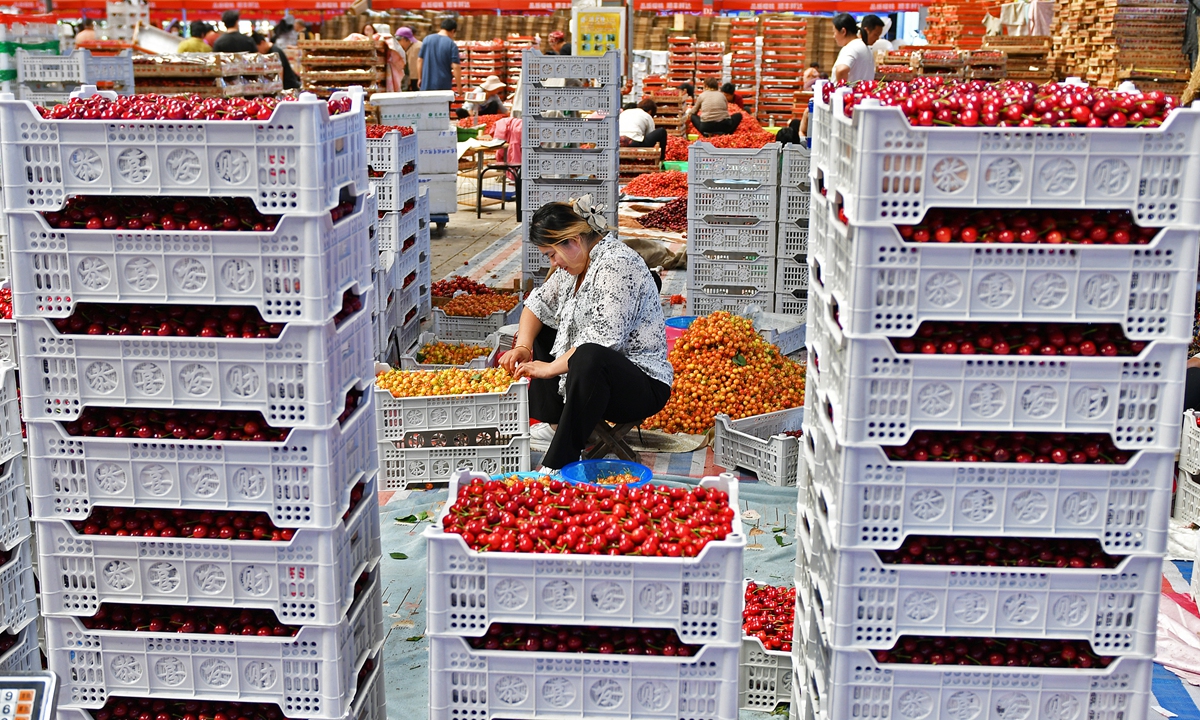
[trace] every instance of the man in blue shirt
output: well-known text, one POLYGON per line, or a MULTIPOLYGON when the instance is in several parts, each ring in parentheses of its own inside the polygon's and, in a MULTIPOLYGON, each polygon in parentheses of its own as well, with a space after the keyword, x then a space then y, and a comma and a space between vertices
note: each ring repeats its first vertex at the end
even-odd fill
POLYGON ((444 90, 452 90, 457 86, 461 86, 461 64, 459 52, 454 39, 458 25, 452 17, 442 21, 439 33, 427 37, 422 43, 418 58, 418 74, 420 78, 420 91, 444 90))

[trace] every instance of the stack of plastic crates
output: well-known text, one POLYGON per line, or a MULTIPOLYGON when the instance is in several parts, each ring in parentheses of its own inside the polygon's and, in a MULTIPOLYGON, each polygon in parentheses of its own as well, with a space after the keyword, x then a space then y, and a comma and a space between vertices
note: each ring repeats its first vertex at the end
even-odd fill
MULTIPOLYGON (((56 56, 71 52, 73 40, 62 35, 69 31, 66 25, 59 26, 52 17, 41 15, 35 16, 5 15, 0 21, 0 42, 15 49, 51 56, 56 56)), ((2 52, 0 56, 0 89, 7 92, 17 90, 15 84, 18 78, 18 68, 15 52, 2 52)))
POLYGON ((603 205, 609 226, 616 227, 619 178, 619 131, 617 121, 620 109, 621 84, 618 55, 613 51, 597 57, 547 56, 536 50, 527 50, 523 62, 523 101, 525 110, 522 128, 522 196, 523 228, 522 269, 523 279, 539 284, 544 281, 550 264, 528 239, 528 221, 542 205, 557 201, 569 201, 586 194, 592 195, 594 203, 603 205))
POLYGON ((773 307, 776 267, 780 145, 774 142, 757 149, 718 149, 708 143, 696 142, 689 149, 688 239, 687 296, 690 314, 703 315, 719 310, 740 314, 745 306, 753 304, 767 310, 773 307))
POLYGON ((30 53, 18 47, 16 54, 19 98, 45 106, 66 102, 72 92, 84 85, 90 85, 127 95, 134 93, 134 75, 131 53, 127 50, 115 56, 95 56, 87 49, 77 49, 71 55, 61 56, 30 53))
POLYGON ((441 224, 446 222, 445 216, 457 210, 456 180, 458 167, 457 150, 457 131, 450 121, 450 103, 455 98, 451 91, 425 91, 398 93, 374 93, 370 100, 379 110, 381 124, 390 125, 406 125, 416 128, 418 141, 418 181, 421 188, 428 188, 431 215, 438 215, 441 224))
POLYGON ((866 101, 845 117, 842 90, 817 105, 812 172, 807 394, 804 421, 796 571, 796 714, 804 718, 1147 717, 1157 616, 1188 341, 1191 336, 1200 215, 1200 197, 1177 179, 1200 172, 1200 155, 1190 143, 1200 110, 1177 109, 1161 127, 1123 130, 911 127, 900 110, 866 101), (1037 229, 1017 244, 1004 244, 1006 228, 1037 219, 1037 229), (1078 243, 1077 220, 1096 244, 1078 243), (980 217, 1004 224, 975 231, 980 217))
POLYGON ((420 197, 418 178, 418 133, 405 125, 399 130, 392 130, 377 138, 367 137, 368 170, 379 210, 376 234, 378 258, 375 270, 375 316, 373 320, 376 358, 382 359, 387 355, 393 335, 400 344, 416 339, 421 321, 430 318, 431 250, 428 229, 428 202, 420 197))
POLYGON ((778 211, 777 261, 774 306, 775 313, 805 317, 807 310, 807 298, 809 281, 808 250, 810 192, 810 150, 802 144, 789 144, 782 149, 778 211))
POLYGON ((460 492, 474 479, 488 478, 461 472, 453 477, 446 509, 425 534, 428 550, 428 634, 430 645, 430 719, 459 718, 626 718, 633 720, 682 716, 698 720, 735 720, 738 716, 738 659, 741 636, 744 536, 737 504, 737 480, 731 475, 704 478, 699 485, 725 491, 735 512, 731 532, 721 541, 710 541, 696 557, 649 557, 590 554, 550 555, 516 551, 478 552, 467 545, 462 535, 443 531, 444 518, 460 492), (690 646, 687 655, 643 657, 572 650, 566 645, 537 651, 489 649, 484 641, 492 627, 522 625, 525 630, 557 626, 594 626, 636 637, 643 628, 674 630, 681 644, 690 646))
POLYGON ((0 159, 5 170, 4 200, 13 240, 14 312, 21 345, 21 389, 29 446, 29 482, 36 530, 46 654, 60 681, 59 713, 82 718, 120 705, 140 707, 176 700, 201 702, 200 714, 230 713, 231 702, 276 705, 286 718, 383 720, 379 654, 383 639, 371 325, 370 228, 377 218, 367 182, 363 95, 357 90, 332 96, 345 110, 331 115, 326 102, 311 95, 279 104, 267 121, 46 120, 27 102, 0 95, 0 159), (72 197, 86 196, 119 209, 128 195, 168 197, 183 205, 213 197, 247 198, 275 224, 269 229, 168 231, 52 226, 46 221, 72 197), (169 318, 149 333, 135 317, 169 318))

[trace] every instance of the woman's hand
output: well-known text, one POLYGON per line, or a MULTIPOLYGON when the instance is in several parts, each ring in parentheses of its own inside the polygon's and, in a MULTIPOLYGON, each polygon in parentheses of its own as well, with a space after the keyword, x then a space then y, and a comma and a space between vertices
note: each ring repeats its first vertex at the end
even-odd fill
POLYGON ((553 364, 539 361, 534 361, 530 362, 523 362, 517 368, 515 375, 517 379, 524 377, 528 377, 532 379, 548 379, 556 377, 561 374, 553 366, 553 364))
POLYGON ((526 363, 532 360, 532 353, 527 347, 519 346, 505 353, 500 357, 498 362, 501 367, 511 374, 516 373, 516 368, 519 363, 526 363))

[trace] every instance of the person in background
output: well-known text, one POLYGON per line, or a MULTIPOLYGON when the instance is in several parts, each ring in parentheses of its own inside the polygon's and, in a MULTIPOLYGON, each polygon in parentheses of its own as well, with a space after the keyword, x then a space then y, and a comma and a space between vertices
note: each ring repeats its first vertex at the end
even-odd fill
POLYGON ((97 35, 94 29, 94 23, 92 19, 88 18, 83 18, 81 22, 79 31, 76 34, 74 39, 76 44, 83 42, 93 42, 97 40, 97 35))
POLYGON ((419 74, 417 70, 419 53, 422 45, 421 41, 416 40, 412 28, 403 25, 396 32, 396 39, 400 47, 405 53, 405 67, 402 90, 407 91, 416 90, 419 83, 419 74))
POLYGON ((629 104, 621 113, 619 117, 619 132, 622 139, 621 145, 631 147, 652 147, 656 145, 660 145, 660 164, 665 158, 668 142, 666 129, 656 128, 654 117, 657 111, 657 105, 653 100, 644 99, 636 105, 629 104))
POLYGON ((166 32, 177 36, 182 36, 182 23, 178 20, 172 20, 165 29, 166 32))
POLYGON ((708 77, 704 83, 704 90, 684 117, 685 128, 689 122, 702 136, 726 135, 733 134, 737 129, 742 119, 742 113, 729 114, 727 98, 719 89, 719 81, 714 77, 708 77))
POLYGON ((851 85, 860 81, 873 80, 875 76, 874 58, 868 45, 860 34, 858 26, 854 18, 849 13, 839 13, 833 17, 832 22, 835 29, 834 39, 840 50, 833 68, 833 81, 838 82, 843 81, 851 85))
POLYGON ((257 52, 257 45, 252 38, 239 31, 240 13, 236 10, 227 10, 222 13, 221 20, 227 30, 212 44, 213 51, 218 52, 257 52))
POLYGON ((251 39, 255 43, 257 52, 261 54, 275 54, 280 60, 282 67, 282 82, 284 90, 301 88, 301 82, 291 66, 285 52, 276 45, 272 44, 269 39, 256 32, 251 35, 251 39))
POLYGON ((694 102, 695 96, 695 86, 690 83, 684 83, 678 86, 678 90, 687 98, 687 102, 690 103, 694 102))
POLYGON ((821 78, 820 64, 817 62, 812 62, 804 72, 802 79, 804 91, 811 91, 817 80, 821 78))
POLYGON ((285 15, 273 29, 273 43, 277 46, 284 49, 295 46, 298 42, 299 38, 299 34, 296 29, 294 19, 285 15))
POLYGON ((509 111, 504 102, 504 97, 507 85, 495 75, 489 75, 476 89, 484 94, 485 98, 481 103, 463 103, 469 111, 474 109, 477 115, 507 115, 509 111))
POLYGON ((454 40, 457 29, 457 22, 452 18, 447 18, 442 21, 440 31, 436 34, 428 36, 422 43, 418 56, 417 74, 420 78, 420 87, 421 91, 450 90, 461 86, 461 62, 458 48, 454 40))
POLYGON ((860 37, 869 48, 875 53, 874 47, 881 39, 886 27, 885 22, 875 14, 868 14, 863 17, 860 26, 860 37))
POLYGON ((372 23, 365 23, 360 32, 360 34, 368 38, 372 38, 377 34, 377 30, 372 23))
POLYGON ((203 39, 211 29, 209 25, 202 21, 192 21, 189 26, 189 37, 181 42, 177 49, 177 53, 200 52, 212 52, 212 48, 203 39))
POLYGON ((293 26, 297 36, 297 41, 305 39, 308 39, 308 32, 309 32, 307 24, 301 20, 296 20, 293 26))
POLYGON ((720 89, 729 104, 734 104, 739 108, 744 109, 745 105, 745 100, 741 95, 736 92, 736 86, 732 83, 724 83, 720 89))
POLYGON ((879 19, 880 23, 879 32, 871 37, 875 37, 875 41, 869 44, 873 54, 877 55, 889 52, 895 49, 894 44, 885 37, 891 26, 891 18, 885 18, 880 19, 873 15, 869 15, 863 18, 862 24, 863 28, 870 29, 871 25, 868 19, 873 18, 879 19))
POLYGON ((210 28, 203 38, 206 45, 207 45, 211 48, 220 36, 222 34, 210 25, 210 28))
POLYGON ((549 49, 546 55, 570 55, 571 51, 570 46, 566 44, 565 35, 562 31, 555 30, 549 33, 548 38, 549 49))

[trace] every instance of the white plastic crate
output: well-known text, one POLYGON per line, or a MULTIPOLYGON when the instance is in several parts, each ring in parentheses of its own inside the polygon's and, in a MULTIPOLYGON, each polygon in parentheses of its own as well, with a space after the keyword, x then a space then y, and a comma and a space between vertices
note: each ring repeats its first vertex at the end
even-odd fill
POLYGON ((616 117, 594 118, 543 118, 531 115, 523 118, 522 133, 522 147, 530 150, 560 147, 567 145, 589 144, 600 150, 612 150, 618 148, 619 144, 616 117))
POLYGON ((742 710, 772 713, 779 704, 792 702, 793 672, 792 653, 765 649, 758 637, 743 637, 739 659, 738 708, 742 710))
POLYGON ((1096 539, 1110 554, 1161 554, 1166 550, 1173 452, 1140 450, 1124 465, 917 462, 890 460, 880 446, 844 446, 834 442, 828 422, 814 411, 805 426, 800 450, 812 484, 811 510, 826 520, 838 548, 897 550, 907 536, 917 534, 991 536, 1028 536, 1096 539))
POLYGON ((815 194, 809 246, 810 264, 821 268, 813 275, 824 291, 838 299, 843 326, 853 335, 911 336, 924 320, 1115 323, 1121 325, 1130 340, 1191 340, 1195 311, 1195 278, 1200 237, 1195 230, 1162 229, 1150 245, 1022 245, 947 243, 913 243, 903 241, 893 226, 847 226, 839 221, 832 202, 815 194))
POLYGON ((767 186, 780 185, 780 144, 775 142, 769 143, 760 148, 746 149, 731 149, 717 148, 704 140, 689 145, 688 160, 688 184, 702 184, 708 181, 731 183, 739 181, 767 186))
POLYGON ((950 430, 1107 433, 1121 449, 1175 450, 1179 440, 1178 418, 1182 411, 1186 343, 1150 342, 1138 357, 1120 356, 1108 357, 948 355, 899 354, 886 339, 848 339, 836 337, 829 327, 836 327, 826 297, 810 291, 808 391, 820 393, 820 411, 830 418, 839 441, 848 444, 877 443, 902 444, 917 430, 950 430))
POLYGON ((1200 481, 1186 471, 1181 468, 1176 474, 1174 503, 1171 518, 1187 525, 1200 525, 1200 481))
MULTIPOLYGON (((807 189, 811 181, 811 166, 812 153, 804 143, 792 143, 784 146, 781 151, 781 175, 779 183, 782 187, 807 189)), ((810 127, 813 123, 810 115, 810 127)))
POLYGON ((832 140, 833 123, 832 116, 832 104, 824 101, 823 84, 831 82, 827 80, 820 80, 813 86, 813 109, 810 115, 810 184, 813 177, 828 176, 833 175, 832 140))
POLYGON ((378 469, 373 393, 369 393, 346 422, 318 430, 292 429, 285 442, 269 442, 72 437, 57 422, 32 420, 27 424, 29 441, 29 476, 34 516, 41 519, 85 519, 95 505, 249 511, 266 512, 278 527, 337 527, 350 503, 350 493, 355 484, 372 476, 378 469))
MULTIPOLYGON (((790 355, 805 347, 807 330, 807 326, 803 319, 795 319, 796 324, 790 328, 784 329, 757 327, 757 332, 766 341, 776 346, 781 354, 790 355)), ((770 312, 766 307, 764 311, 770 312)))
POLYGON ((452 316, 447 314, 439 307, 433 307, 433 331, 438 337, 448 340, 484 340, 490 335, 498 331, 501 326, 518 322, 524 306, 521 299, 514 308, 508 311, 498 310, 485 317, 452 316))
POLYGON ((984 637, 1087 640, 1096 654, 1153 657, 1161 579, 1162 554, 1128 556, 1114 569, 901 564, 884 564, 874 550, 833 548, 829 530, 816 513, 808 512, 797 522, 800 549, 805 555, 812 587, 815 621, 834 648, 891 649, 901 636, 984 637))
POLYGON ((457 175, 452 171, 435 174, 427 174, 423 171, 419 178, 419 187, 427 190, 429 212, 433 214, 451 214, 457 212, 458 207, 457 190, 457 175))
POLYGON ((26 462, 24 455, 16 455, 0 464, 0 550, 8 551, 31 537, 29 502, 27 495, 26 462))
POLYGON ((482 637, 493 622, 674 628, 684 643, 728 646, 736 650, 742 639, 742 555, 746 542, 740 517, 737 479, 729 474, 702 479, 701 486, 725 491, 736 514, 726 540, 709 542, 697 557, 652 557, 481 552, 469 549, 460 535, 443 533, 442 521, 459 492, 473 477, 467 473, 455 473, 450 482, 449 499, 437 522, 425 530, 428 552, 428 632, 482 637))
POLYGON ((790 258, 779 257, 776 262, 776 273, 774 286, 775 292, 796 296, 808 293, 810 270, 807 264, 797 262, 790 258))
POLYGON ((112 90, 121 95, 131 95, 134 91, 134 71, 130 51, 124 51, 114 56, 96 56, 86 49, 77 49, 68 55, 48 55, 32 53, 18 47, 16 51, 17 81, 22 84, 31 83, 58 83, 64 86, 95 85, 102 83, 113 83, 112 90))
POLYGON ((81 302, 125 302, 206 305, 254 305, 268 322, 325 322, 341 310, 344 290, 366 291, 374 258, 369 256, 369 231, 376 213, 374 195, 361 195, 354 213, 333 224, 328 213, 284 216, 272 232, 201 232, 52 230, 37 212, 8 212, 14 285, 14 315, 18 317, 66 317, 81 302))
POLYGON ((801 429, 804 417, 804 409, 799 407, 733 420, 725 413, 717 414, 713 444, 714 459, 716 464, 729 470, 739 467, 755 472, 762 483, 779 486, 796 486, 799 457, 799 438, 788 436, 783 432, 801 429))
POLYGON ((474 650, 460 636, 430 636, 430 719, 516 717, 529 719, 606 718, 650 719, 677 715, 682 707, 689 720, 721 720, 738 717, 737 677, 738 647, 706 647, 693 657, 601 655, 597 654, 474 650))
POLYGON ((930 208, 968 207, 1125 209, 1132 212, 1140 225, 1200 228, 1200 196, 1194 183, 1200 176, 1200 108, 1175 109, 1160 128, 1071 128, 911 127, 900 108, 883 106, 869 98, 853 108, 853 118, 844 117, 842 89, 832 97, 831 163, 823 183, 843 196, 852 223, 915 222, 930 208))
POLYGON ((778 236, 776 255, 780 257, 787 257, 800 261, 806 262, 809 246, 809 222, 807 219, 800 223, 778 223, 777 237, 778 236))
POLYGON ((24 452, 20 398, 17 379, 17 369, 15 365, 6 363, 0 366, 0 462, 4 462, 13 457, 20 455, 24 452))
MULTIPOLYGON (((16 322, 11 319, 0 318, 0 368, 7 366, 16 366, 18 359, 18 351, 16 345, 16 322)), ((7 245, 6 239, 0 235, 0 245, 7 245)), ((7 280, 0 284, 8 284, 7 280)))
POLYGON ((774 312, 781 314, 792 315, 802 319, 807 317, 808 305, 807 293, 800 297, 793 295, 776 293, 774 296, 774 312))
POLYGON ((13 674, 38 672, 42 671, 41 653, 38 641, 38 627, 37 623, 31 623, 18 633, 19 637, 15 645, 9 648, 7 652, 0 656, 0 672, 13 673, 13 674))
POLYGON ((370 103, 378 108, 381 123, 387 125, 406 125, 414 127, 419 131, 444 129, 450 123, 449 105, 454 99, 454 92, 449 90, 395 93, 375 93, 370 96, 370 103))
POLYGON ((17 320, 23 356, 25 418, 75 420, 85 406, 154 407, 261 411, 266 422, 273 427, 327 428, 342 411, 347 391, 373 378, 373 348, 370 307, 364 307, 335 326, 332 320, 321 325, 287 324, 277 339, 62 335, 47 319, 17 320))
POLYGON ((378 225, 379 248, 381 252, 386 250, 395 251, 402 249, 407 240, 416 236, 420 228, 419 212, 411 211, 407 213, 395 212, 386 212, 379 217, 378 225))
POLYGON ((419 489, 427 485, 447 483, 454 472, 464 470, 490 475, 531 471, 530 441, 527 435, 501 439, 502 444, 462 446, 450 442, 442 446, 409 447, 397 442, 380 442, 379 449, 381 460, 381 481, 385 490, 419 489))
POLYGON ((406 203, 411 201, 415 203, 419 183, 418 174, 415 170, 406 174, 398 171, 384 173, 382 177, 370 177, 370 184, 377 198, 378 210, 385 213, 402 211, 406 203))
POLYGON ((757 256, 768 257, 776 255, 777 243, 777 224, 770 221, 761 221, 756 218, 746 218, 747 222, 731 224, 712 224, 700 219, 688 219, 687 248, 689 257, 696 257, 710 251, 739 258, 752 259, 757 256))
POLYGON ((111 696, 150 697, 275 703, 289 716, 341 719, 347 714, 356 695, 358 669, 382 644, 384 637, 380 580, 377 574, 339 623, 326 627, 306 625, 293 637, 221 636, 86 629, 76 617, 46 617, 46 630, 49 668, 60 676, 59 705, 65 708, 101 708, 111 696))
POLYGON ((620 111, 620 88, 615 85, 609 88, 583 87, 543 87, 524 83, 525 101, 524 111, 526 116, 544 116, 548 112, 602 113, 607 116, 617 116, 620 111))
POLYGON ((620 159, 616 150, 541 150, 529 149, 522 157, 522 181, 547 179, 555 181, 588 180, 616 183, 619 176, 618 164, 620 159))
POLYGON ((780 223, 806 223, 810 215, 811 193, 807 187, 780 187, 778 203, 779 213, 778 219, 780 223))
POLYGON ((389 334, 389 358, 392 355, 390 346, 394 343, 396 348, 395 357, 399 357, 408 352, 413 348, 419 337, 421 325, 418 317, 400 326, 392 328, 389 334))
POLYGON ((686 306, 688 314, 697 315, 706 315, 719 311, 724 311, 743 316, 748 305, 756 305, 764 309, 770 306, 774 295, 769 291, 753 292, 751 287, 744 290, 745 294, 732 293, 728 294, 708 294, 694 288, 688 288, 686 292, 686 306))
POLYGON ((1200 475, 1200 427, 1197 423, 1197 413, 1192 410, 1185 410, 1183 414, 1183 420, 1181 440, 1179 450, 1179 468, 1184 471, 1193 475, 1200 475))
POLYGON ((688 219, 701 219, 711 222, 729 222, 729 218, 752 217, 765 222, 772 222, 777 220, 778 194, 778 187, 765 185, 754 187, 750 184, 730 183, 720 183, 716 181, 709 181, 703 184, 689 183, 688 219))
MULTIPOLYGON (((554 202, 568 202, 588 194, 592 194, 594 204, 603 204, 607 215, 611 216, 610 225, 616 225, 615 220, 618 198, 618 184, 614 182, 606 183, 575 182, 575 183, 549 180, 522 181, 522 212, 531 214, 544 205, 554 202)), ((768 220, 774 220, 773 216, 762 218, 768 220)))
POLYGON ((486 355, 474 358, 465 364, 455 365, 422 364, 417 360, 415 353, 403 355, 400 359, 400 368, 404 370, 440 370, 452 368, 473 369, 482 369, 493 366, 498 355, 499 335, 494 333, 484 340, 480 341, 464 341, 458 340, 448 341, 438 338, 434 332, 420 333, 416 346, 417 351, 428 343, 439 342, 445 342, 453 344, 477 345, 490 348, 490 352, 486 355))
POLYGON ((378 441, 399 443, 410 446, 414 444, 412 433, 420 436, 455 433, 459 431, 491 430, 493 437, 504 438, 527 435, 529 430, 528 380, 515 381, 504 393, 487 393, 422 397, 393 397, 389 391, 374 388, 378 441))
POLYGON ((532 49, 522 52, 522 81, 528 85, 539 85, 544 81, 550 79, 575 79, 596 82, 611 89, 620 82, 619 54, 611 51, 599 56, 548 55, 532 49))
POLYGON ((3 193, 7 209, 58 210, 70 195, 251 196, 263 213, 300 212, 315 213, 336 207, 343 187, 358 195, 367 189, 363 92, 354 89, 334 93, 332 98, 350 97, 352 110, 330 117, 326 101, 305 92, 297 102, 281 102, 268 121, 77 120, 43 120, 31 103, 0 95, 0 164, 4 169, 3 193))
POLYGON ((770 293, 774 291, 776 259, 768 256, 745 262, 709 260, 705 254, 689 254, 687 268, 687 284, 689 296, 704 295, 745 296, 761 293, 770 293))
POLYGON ((271 609, 286 624, 336 625, 344 616, 353 598, 353 587, 363 571, 374 567, 380 556, 379 524, 380 514, 376 498, 378 479, 372 477, 362 499, 349 518, 331 530, 299 529, 288 542, 102 536, 78 534, 66 520, 37 520, 42 614, 91 617, 102 602, 271 609))
POLYGON ((0 568, 0 632, 15 633, 33 624, 38 618, 38 601, 32 557, 32 542, 26 541, 20 543, 9 551, 9 558, 0 568))
POLYGON ((391 292, 396 283, 395 273, 399 270, 395 252, 388 250, 379 251, 377 266, 372 275, 373 290, 372 313, 376 315, 384 313, 391 298, 391 292))
POLYGON ((380 138, 366 138, 366 144, 367 162, 370 170, 378 173, 399 172, 409 163, 415 164, 417 160, 418 143, 416 131, 405 136, 399 130, 393 130, 386 133, 380 138))

